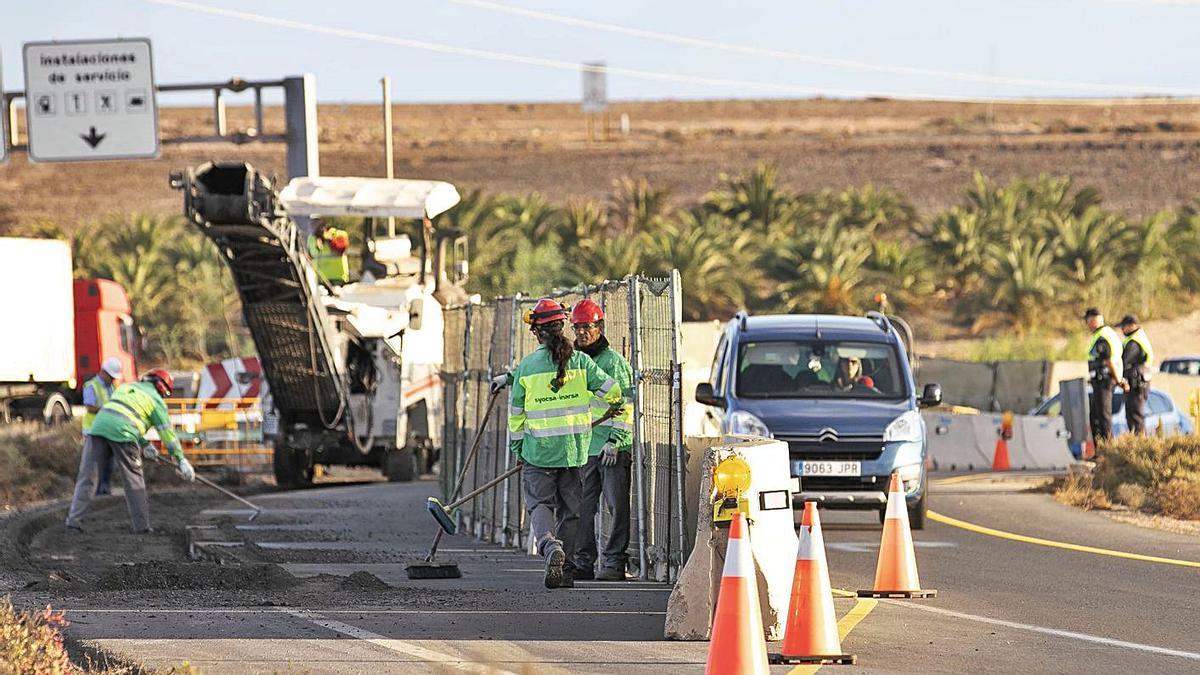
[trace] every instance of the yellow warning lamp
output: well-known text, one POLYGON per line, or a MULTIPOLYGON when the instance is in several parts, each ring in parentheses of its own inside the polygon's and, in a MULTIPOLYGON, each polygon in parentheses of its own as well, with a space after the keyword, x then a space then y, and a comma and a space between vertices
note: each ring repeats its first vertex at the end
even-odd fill
POLYGON ((1010 411, 1005 411, 1001 417, 1001 426, 999 430, 999 435, 1006 440, 1011 440, 1014 434, 1013 430, 1014 426, 1014 414, 1010 411))
POLYGON ((713 524, 726 523, 731 520, 734 513, 740 512, 749 516, 748 500, 745 496, 751 484, 751 472, 748 463, 742 458, 735 455, 720 461, 713 469, 713 524))

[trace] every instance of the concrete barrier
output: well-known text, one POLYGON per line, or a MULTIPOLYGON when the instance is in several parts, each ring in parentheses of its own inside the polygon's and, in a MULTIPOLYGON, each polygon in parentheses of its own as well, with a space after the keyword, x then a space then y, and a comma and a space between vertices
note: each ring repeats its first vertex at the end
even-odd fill
MULTIPOLYGON (((992 464, 1001 421, 1001 414, 959 415, 936 412, 923 412, 927 428, 930 463, 934 470, 989 470, 992 464)), ((1068 442, 1069 435, 1061 417, 1016 415, 1014 419, 1013 438, 1008 441, 1009 458, 1012 469, 1063 469, 1073 462, 1068 442)))
MULTIPOLYGON (((796 482, 791 478, 787 443, 765 439, 756 439, 742 442, 721 444, 705 449, 697 472, 695 545, 670 595, 663 635, 671 640, 707 640, 710 634, 728 539, 728 527, 714 527, 712 519, 713 469, 722 459, 735 455, 745 459, 751 470, 751 484, 747 495, 749 511, 751 547, 755 564, 765 636, 769 640, 783 639, 798 541, 795 532, 791 501, 796 482), (760 498, 761 493, 786 491, 786 507, 781 509, 763 508, 760 498)), ((703 442, 696 439, 693 446, 698 448, 703 442)))

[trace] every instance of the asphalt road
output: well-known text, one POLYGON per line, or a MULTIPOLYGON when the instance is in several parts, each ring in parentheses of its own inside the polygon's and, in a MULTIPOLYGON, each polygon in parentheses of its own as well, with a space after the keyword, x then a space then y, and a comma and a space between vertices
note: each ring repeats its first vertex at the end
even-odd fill
MULTIPOLYGON (((277 562, 300 577, 367 570, 395 588, 377 591, 318 586, 288 594, 131 593, 76 596, 68 605, 72 636, 160 668, 188 661, 207 673, 296 672, 695 672, 704 666, 707 644, 661 641, 668 586, 654 583, 580 583, 572 592, 542 589, 540 562, 521 553, 478 544, 463 536, 444 539, 443 554, 462 565, 463 579, 414 582, 406 578, 403 565, 420 556, 434 532, 422 503, 436 485, 375 483, 263 496, 266 513, 248 524, 234 505, 203 514, 197 522, 233 522, 249 544, 237 554, 277 562)), ((915 534, 922 584, 940 591, 934 600, 865 602, 838 597, 839 615, 854 611, 860 620, 843 640, 843 648, 858 655, 861 672, 1198 672, 1200 663, 1200 567, 1147 561, 1012 540, 935 521, 915 534)), ((986 480, 937 485, 930 504, 938 514, 988 528, 1060 542, 1200 563, 1200 538, 1141 528, 1057 504, 1047 495, 1020 492, 1021 484, 986 480)), ((823 513, 832 581, 840 589, 866 588, 871 583, 880 530, 873 514, 823 513)))

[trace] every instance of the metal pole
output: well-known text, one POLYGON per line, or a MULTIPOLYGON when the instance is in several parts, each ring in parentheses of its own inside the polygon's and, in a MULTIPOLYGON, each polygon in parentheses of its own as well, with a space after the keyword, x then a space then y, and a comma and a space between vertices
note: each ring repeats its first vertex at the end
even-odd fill
POLYGON ((217 136, 222 137, 227 135, 227 127, 226 108, 222 89, 216 89, 213 91, 214 97, 213 101, 214 109, 214 131, 217 136))
POLYGON ((8 119, 8 131, 10 142, 10 146, 17 146, 19 143, 18 128, 18 118, 17 109, 15 105, 15 96, 4 94, 3 96, 5 107, 5 113, 8 119))
POLYGON ((296 77, 288 77, 283 80, 287 149, 287 170, 289 178, 320 175, 318 139, 317 105, 316 101, 315 78, 311 73, 296 77))
MULTIPOLYGON (((672 269, 669 289, 671 304, 671 333, 672 400, 672 422, 674 426, 674 433, 671 440, 675 447, 675 469, 674 473, 676 502, 679 561, 678 566, 682 566, 690 553, 687 549, 687 537, 685 529, 687 522, 686 514, 688 506, 685 500, 685 477, 687 468, 686 455, 684 448, 682 426, 683 395, 681 377, 681 365, 679 356, 681 333, 681 278, 677 269, 672 269)), ((672 570, 677 573, 679 568, 672 570)))
POLYGON ((644 466, 646 459, 642 426, 642 403, 639 384, 642 378, 642 367, 639 336, 640 324, 640 295, 639 277, 631 276, 628 281, 629 298, 630 353, 633 378, 631 397, 633 408, 633 445, 637 486, 637 495, 639 560, 639 578, 643 580, 649 579, 649 570, 646 513, 647 504, 644 466))
MULTIPOLYGON (((501 523, 502 535, 501 542, 504 547, 512 546, 514 539, 519 543, 519 529, 515 538, 510 538, 511 485, 506 481, 503 489, 501 523)), ((520 297, 519 293, 514 295, 510 302, 511 306, 508 329, 509 333, 509 348, 506 362, 508 369, 512 368, 515 357, 516 327, 515 318, 517 314, 517 304, 520 297)), ((506 472, 511 468, 513 459, 511 449, 511 434, 507 424, 504 424, 504 446, 502 450, 504 455, 504 468, 506 472)))
POLYGON ((262 97, 262 87, 254 87, 254 94, 255 116, 255 126, 256 136, 262 136, 264 133, 264 115, 262 97))
MULTIPOLYGON (((466 449, 465 445, 467 436, 470 394, 469 389, 469 362, 471 330, 472 305, 467 305, 464 310, 464 318, 462 371, 460 375, 460 387, 462 394, 462 413, 460 417, 460 431, 458 440, 457 459, 457 471, 463 471, 466 449)), ((462 528, 462 511, 457 511, 458 527, 462 528)))
MULTIPOLYGON (((384 152, 385 178, 394 179, 394 163, 393 130, 392 105, 390 87, 390 78, 386 76, 380 79, 382 91, 382 113, 384 152)), ((395 237, 395 217, 387 217, 388 237, 395 237)))

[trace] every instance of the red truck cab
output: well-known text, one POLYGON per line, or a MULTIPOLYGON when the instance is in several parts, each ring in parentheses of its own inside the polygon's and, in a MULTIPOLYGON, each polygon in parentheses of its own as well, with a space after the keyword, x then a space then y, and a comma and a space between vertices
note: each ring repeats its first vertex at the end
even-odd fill
POLYGON ((75 280, 73 290, 75 318, 74 324, 76 361, 75 366, 77 387, 82 388, 83 384, 98 372, 101 364, 105 359, 115 356, 122 360, 122 382, 131 382, 137 378, 134 353, 138 341, 131 314, 131 304, 123 287, 114 281, 102 279, 75 280))

